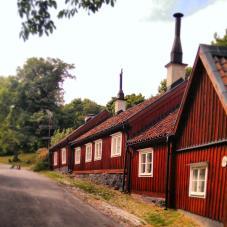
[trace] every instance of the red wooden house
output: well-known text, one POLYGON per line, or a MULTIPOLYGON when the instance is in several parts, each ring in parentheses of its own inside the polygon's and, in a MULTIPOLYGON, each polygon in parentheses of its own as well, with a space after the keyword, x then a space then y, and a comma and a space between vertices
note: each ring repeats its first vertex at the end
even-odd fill
POLYGON ((73 163, 71 155, 72 154, 71 149, 70 145, 69 147, 69 142, 76 139, 78 137, 89 130, 107 119, 111 115, 105 110, 95 116, 89 116, 86 120, 85 118, 85 123, 76 129, 71 133, 49 149, 50 153, 51 161, 51 168, 53 169, 57 169, 63 171, 71 171, 72 169, 72 163, 73 163))
POLYGON ((204 45, 200 45, 194 65, 190 81, 181 107, 176 126, 176 135, 173 141, 173 149, 171 157, 171 179, 169 199, 173 207, 191 212, 219 221, 224 221, 224 203, 227 203, 227 47, 221 47, 204 45))

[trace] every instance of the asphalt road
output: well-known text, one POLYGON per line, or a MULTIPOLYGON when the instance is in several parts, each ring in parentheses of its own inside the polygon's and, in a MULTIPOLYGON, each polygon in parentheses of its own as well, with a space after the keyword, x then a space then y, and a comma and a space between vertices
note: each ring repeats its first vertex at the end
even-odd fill
POLYGON ((0 227, 67 227, 82 226, 80 227, 111 226, 120 226, 114 222, 114 221, 100 213, 98 211, 72 195, 71 193, 66 191, 54 182, 47 178, 26 170, 22 170, 10 169, 8 165, 0 165, 0 227))

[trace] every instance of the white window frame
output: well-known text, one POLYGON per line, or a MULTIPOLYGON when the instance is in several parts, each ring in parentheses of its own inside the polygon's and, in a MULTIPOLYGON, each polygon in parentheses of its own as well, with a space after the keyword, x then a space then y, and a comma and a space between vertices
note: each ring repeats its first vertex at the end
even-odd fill
MULTIPOLYGON (((138 174, 139 172, 138 176, 141 177, 153 177, 153 173, 154 159, 154 152, 153 148, 144 148, 146 149, 142 149, 138 150, 139 154, 139 167, 138 174), (141 164, 142 159, 143 158, 141 158, 143 154, 146 154, 147 155, 149 152, 151 155, 151 171, 149 174, 148 172, 142 173, 141 168, 142 162, 141 164)), ((146 167, 147 163, 146 161, 145 164, 146 167)), ((146 160, 147 161, 147 156, 146 156, 146 160)), ((145 168, 146 171, 147 168, 145 167, 145 168)))
POLYGON ((207 185, 208 171, 208 162, 201 162, 197 163, 191 163, 190 166, 190 170, 189 187, 189 197, 195 197, 202 198, 206 198, 207 185), (205 168, 205 172, 204 187, 204 192, 198 192, 198 189, 196 192, 192 190, 193 172, 193 170, 198 169, 198 173, 197 188, 197 190, 199 186, 198 182, 200 181, 199 176, 199 171, 205 168))
POLYGON ((58 152, 56 152, 58 151, 54 152, 54 166, 57 166, 58 164, 58 152))
POLYGON ((61 151, 61 157, 62 159, 61 160, 62 164, 66 164, 66 148, 62 148, 61 151))
POLYGON ((91 162, 92 160, 92 143, 87 143, 89 144, 85 144, 85 162, 91 162), (90 157, 88 157, 88 150, 90 147, 90 157))
POLYGON ((118 132, 116 133, 111 135, 111 157, 117 157, 121 156, 122 150, 122 132, 118 132), (119 148, 118 152, 117 149, 118 146, 117 143, 118 138, 120 141, 119 148))
POLYGON ((98 139, 100 140, 96 140, 95 143, 95 147, 94 160, 96 161, 97 160, 101 160, 102 158, 102 139, 98 139))
POLYGON ((74 156, 74 163, 76 164, 80 164, 81 158, 81 148, 80 147, 76 147, 75 149, 74 156))

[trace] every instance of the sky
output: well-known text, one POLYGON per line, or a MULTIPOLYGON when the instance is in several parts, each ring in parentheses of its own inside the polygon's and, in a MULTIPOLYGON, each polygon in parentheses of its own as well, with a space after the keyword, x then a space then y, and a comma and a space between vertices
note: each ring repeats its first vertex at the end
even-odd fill
POLYGON ((200 43, 210 44, 216 31, 222 37, 227 27, 227 0, 221 0, 117 0, 115 7, 103 7, 100 12, 94 15, 89 15, 85 12, 81 12, 71 19, 63 19, 56 21, 57 30, 49 37, 38 37, 32 36, 25 43, 19 36, 21 25, 21 20, 18 15, 16 1, 0 1, 0 26, 1 30, 0 43, 0 76, 16 75, 16 68, 23 65, 29 57, 45 57, 59 58, 67 63, 74 63, 75 69, 72 73, 76 76, 76 80, 66 80, 63 86, 65 91, 64 99, 67 103, 76 98, 88 98, 102 105, 106 104, 112 97, 117 95, 119 88, 119 73, 123 67, 123 88, 125 95, 135 93, 141 93, 147 98, 158 93, 157 89, 162 79, 166 78, 166 70, 165 65, 170 61, 170 53, 174 36, 174 28, 175 22, 172 16, 175 12, 181 12, 185 15, 182 20, 181 39, 183 51, 183 62, 192 67, 200 43))

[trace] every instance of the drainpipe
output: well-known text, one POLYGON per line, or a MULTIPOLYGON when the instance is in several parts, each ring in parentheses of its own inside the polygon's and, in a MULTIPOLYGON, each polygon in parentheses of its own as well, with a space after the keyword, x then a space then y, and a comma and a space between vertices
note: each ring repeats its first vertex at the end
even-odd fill
POLYGON ((169 192, 169 168, 170 152, 170 145, 171 143, 170 138, 168 135, 166 139, 167 145, 167 150, 166 165, 166 169, 165 184, 165 210, 169 209, 168 208, 168 204, 169 192))
POLYGON ((123 126, 123 130, 124 130, 126 134, 125 145, 126 149, 124 161, 124 167, 123 178, 122 187, 122 191, 125 192, 125 179, 127 167, 127 161, 128 147, 127 143, 128 137, 128 133, 126 129, 125 131, 125 123, 123 126))

